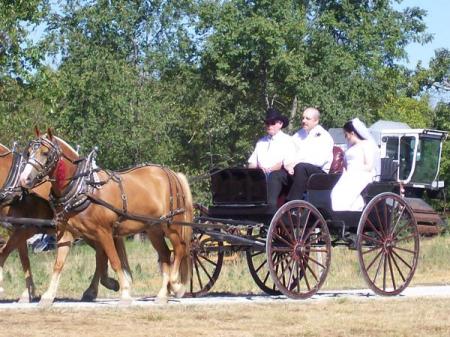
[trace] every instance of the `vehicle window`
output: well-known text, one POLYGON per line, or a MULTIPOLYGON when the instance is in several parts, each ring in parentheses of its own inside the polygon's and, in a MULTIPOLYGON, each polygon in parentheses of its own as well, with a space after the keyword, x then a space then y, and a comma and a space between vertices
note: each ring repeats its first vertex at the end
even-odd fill
POLYGON ((404 136, 400 138, 400 153, 399 172, 399 176, 400 180, 404 180, 408 178, 411 172, 412 166, 413 164, 416 141, 415 137, 408 136, 404 136))
POLYGON ((417 183, 431 184, 434 180, 437 174, 438 170, 439 161, 440 139, 423 138, 422 136, 419 141, 420 156, 417 156, 416 162, 416 166, 414 174, 411 181, 417 183))
POLYGON ((387 138, 386 149, 386 156, 392 159, 397 161, 399 159, 398 156, 398 147, 399 141, 398 137, 389 137, 387 138))

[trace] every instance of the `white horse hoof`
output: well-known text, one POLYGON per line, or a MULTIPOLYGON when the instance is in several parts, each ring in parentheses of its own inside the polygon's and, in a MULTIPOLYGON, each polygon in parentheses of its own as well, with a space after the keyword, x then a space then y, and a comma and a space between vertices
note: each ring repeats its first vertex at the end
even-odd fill
POLYGON ((39 307, 43 308, 47 308, 51 307, 53 303, 53 299, 49 298, 41 298, 41 300, 39 302, 39 307))

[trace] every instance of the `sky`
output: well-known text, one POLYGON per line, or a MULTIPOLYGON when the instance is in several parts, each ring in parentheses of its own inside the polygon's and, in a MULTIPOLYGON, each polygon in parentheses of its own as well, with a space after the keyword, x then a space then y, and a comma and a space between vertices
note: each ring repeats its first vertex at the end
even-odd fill
POLYGON ((424 67, 428 67, 429 61, 434 55, 434 51, 439 48, 445 48, 450 49, 450 0, 404 0, 401 4, 397 5, 399 8, 414 7, 419 7, 427 11, 427 16, 423 19, 427 26, 427 32, 433 34, 434 37, 432 42, 422 45, 415 43, 408 45, 406 49, 408 53, 409 62, 405 63, 410 68, 414 68, 418 61, 421 60, 424 67))

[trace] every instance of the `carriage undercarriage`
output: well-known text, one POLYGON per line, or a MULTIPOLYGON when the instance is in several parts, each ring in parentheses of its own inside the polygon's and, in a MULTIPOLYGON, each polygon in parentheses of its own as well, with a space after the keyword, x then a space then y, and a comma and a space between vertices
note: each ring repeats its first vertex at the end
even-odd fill
MULTIPOLYGON (((220 173, 221 177, 212 182, 214 205, 210 209, 198 206, 200 214, 195 220, 204 225, 206 229, 196 228, 192 245, 193 269, 193 277, 191 283, 191 296, 200 296, 209 291, 217 280, 220 273, 225 256, 233 252, 245 252, 250 274, 260 289, 271 295, 282 294, 293 299, 306 299, 317 293, 324 283, 330 268, 332 247, 343 246, 356 251, 362 274, 369 288, 377 294, 387 296, 400 294, 410 283, 416 270, 419 253, 419 235, 413 212, 407 203, 398 193, 398 185, 393 183, 373 183, 367 191, 368 203, 362 212, 332 212, 326 196, 331 186, 319 187, 310 180, 307 201, 298 200, 285 203, 273 215, 269 213, 263 216, 254 209, 264 209, 261 203, 252 204, 248 199, 240 203, 236 200, 226 201, 230 196, 225 191, 237 191, 242 188, 245 196, 249 184, 253 186, 257 185, 264 190, 261 177, 257 178, 246 169, 230 169, 220 173), (234 214, 237 219, 223 219, 214 216, 234 214), (211 230, 207 229, 212 223, 217 227, 211 230), (242 180, 238 183, 230 180, 242 180), (245 220, 254 218, 258 221, 245 220)), ((253 200, 260 200, 260 195, 253 195, 253 200)), ((325 177, 315 177, 320 181, 325 177)))

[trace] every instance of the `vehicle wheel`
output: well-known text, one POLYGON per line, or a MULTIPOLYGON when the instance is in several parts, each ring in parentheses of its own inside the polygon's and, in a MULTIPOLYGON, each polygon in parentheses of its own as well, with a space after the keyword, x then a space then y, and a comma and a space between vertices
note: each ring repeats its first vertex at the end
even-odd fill
POLYGON ((215 240, 209 236, 199 232, 194 229, 193 237, 191 241, 192 276, 190 283, 189 292, 186 293, 186 297, 199 297, 204 295, 213 287, 219 276, 222 266, 224 257, 223 242, 215 240))
POLYGON ((329 269, 331 258, 331 239, 325 219, 315 207, 307 202, 301 201, 291 201, 283 205, 275 214, 272 220, 267 234, 266 251, 270 274, 278 290, 288 297, 296 299, 305 299, 314 295, 324 283, 329 269))
MULTIPOLYGON (((264 249, 258 250, 250 248, 246 252, 247 263, 249 268, 250 273, 255 282, 261 290, 270 295, 279 295, 282 293, 277 290, 275 284, 270 276, 269 268, 268 267, 266 253, 264 249)), ((267 234, 265 228, 256 229, 248 228, 247 235, 252 237, 256 241, 263 243, 265 242, 267 234)))
POLYGON ((377 294, 387 296, 400 294, 408 285, 412 279, 416 269, 419 255, 419 235, 415 218, 411 209, 403 198, 396 194, 388 192, 377 195, 372 199, 364 209, 358 226, 357 239, 357 250, 362 273, 365 280, 370 288, 377 294))

